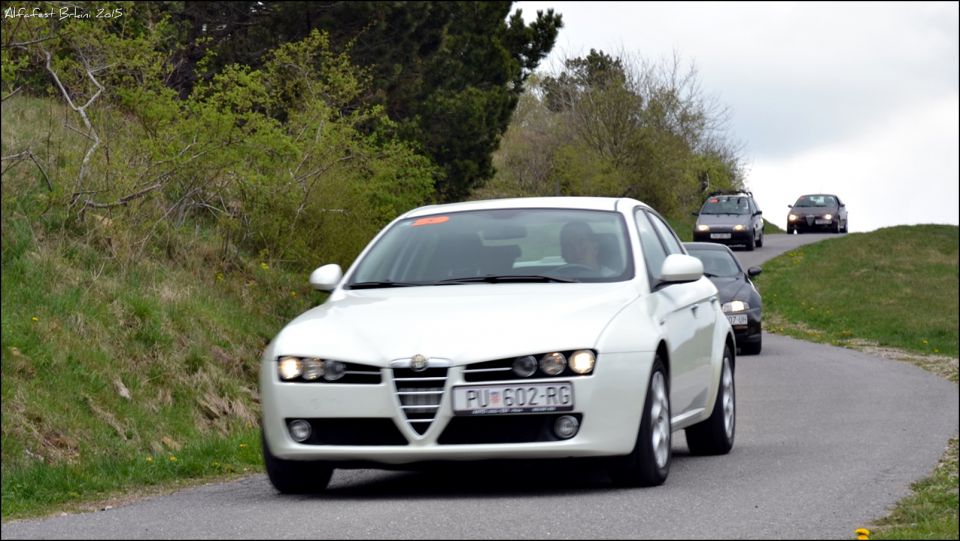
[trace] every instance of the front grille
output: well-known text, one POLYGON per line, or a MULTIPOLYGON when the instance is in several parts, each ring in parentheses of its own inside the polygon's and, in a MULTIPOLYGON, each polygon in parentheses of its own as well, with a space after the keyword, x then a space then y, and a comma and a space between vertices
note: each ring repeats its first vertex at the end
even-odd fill
MULTIPOLYGON (((311 424, 312 432, 310 438, 302 443, 308 445, 347 445, 368 446, 391 445, 407 445, 408 442, 392 419, 382 418, 309 418, 305 420, 311 424)), ((286 419, 287 424, 294 419, 286 419)))
POLYGON ((394 368, 394 382, 398 398, 407 421, 413 430, 422 435, 428 430, 438 411, 443 395, 448 368, 444 367, 432 367, 420 372, 416 372, 408 368, 394 368))
POLYGON ((471 444, 499 444, 559 441, 552 430, 555 422, 560 415, 572 415, 582 422, 582 415, 578 413, 556 414, 497 415, 456 417, 452 418, 438 440, 438 444, 444 445, 471 444))

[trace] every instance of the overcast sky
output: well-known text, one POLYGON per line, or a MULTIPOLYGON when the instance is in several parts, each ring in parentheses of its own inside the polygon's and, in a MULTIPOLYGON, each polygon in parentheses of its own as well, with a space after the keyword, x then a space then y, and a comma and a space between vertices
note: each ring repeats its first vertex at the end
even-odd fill
POLYGON ((960 114, 958 94, 958 6, 955 2, 548 2, 519 1, 514 3, 529 24, 537 10, 553 9, 564 17, 554 52, 541 64, 541 71, 557 71, 563 59, 585 55, 592 48, 658 63, 678 53, 683 68, 696 67, 702 92, 729 109, 728 138, 742 144, 747 181, 767 219, 784 229, 789 206, 803 193, 834 192, 848 205, 850 231, 868 231, 892 225, 928 223, 959 224, 960 114))

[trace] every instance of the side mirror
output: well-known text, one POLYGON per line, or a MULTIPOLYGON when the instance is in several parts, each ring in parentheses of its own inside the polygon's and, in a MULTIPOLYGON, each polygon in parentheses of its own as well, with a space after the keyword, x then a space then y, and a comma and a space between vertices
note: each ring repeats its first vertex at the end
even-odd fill
POLYGON ((749 268, 748 268, 747 272, 748 276, 753 277, 757 276, 757 275, 761 274, 762 270, 762 268, 754 266, 749 268))
POLYGON ((338 285, 343 275, 341 267, 337 264, 327 264, 316 269, 312 272, 309 278, 309 282, 315 289, 325 291, 331 291, 338 285))
POLYGON ((681 254, 670 254, 664 261, 661 268, 661 279, 663 283, 674 283, 691 282, 700 279, 703 275, 703 265, 701 260, 693 256, 681 254))
POLYGON ((699 216, 699 213, 697 212, 691 212, 691 215, 694 216, 699 216))
POLYGON ((788 208, 793 208, 793 205, 788 205, 788 208))
POLYGON ((761 210, 757 210, 756 213, 756 215, 762 215, 762 211, 761 210))

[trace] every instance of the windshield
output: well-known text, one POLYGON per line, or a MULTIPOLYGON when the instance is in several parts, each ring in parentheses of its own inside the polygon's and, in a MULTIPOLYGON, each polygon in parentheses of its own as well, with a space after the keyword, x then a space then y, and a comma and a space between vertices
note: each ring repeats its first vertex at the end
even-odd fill
POLYGON ((836 206, 836 200, 833 196, 827 195, 810 195, 801 197, 796 203, 794 207, 821 207, 836 206))
POLYGON ((382 236, 359 263, 346 288, 411 286, 485 282, 607 282, 627 280, 633 277, 632 259, 623 218, 616 212, 563 209, 498 209, 494 210, 459 212, 412 218, 397 222, 382 236))
POLYGON ((742 271, 737 262, 728 252, 721 250, 700 250, 688 248, 689 255, 696 257, 702 261, 705 274, 717 277, 734 277, 739 275, 742 271))
POLYGON ((743 196, 719 196, 709 198, 704 204, 699 213, 703 214, 750 214, 747 198, 743 196))

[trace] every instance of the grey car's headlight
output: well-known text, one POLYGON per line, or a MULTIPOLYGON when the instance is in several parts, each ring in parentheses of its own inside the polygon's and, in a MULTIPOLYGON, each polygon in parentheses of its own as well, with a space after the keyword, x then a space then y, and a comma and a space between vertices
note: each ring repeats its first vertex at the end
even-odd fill
POLYGON ((833 215, 828 213, 823 216, 823 218, 827 220, 831 220, 833 217, 833 215))
POLYGON ((569 366, 574 373, 581 374, 587 374, 593 370, 595 363, 595 356, 593 352, 589 350, 577 350, 569 357, 569 366))
POLYGON ((702 224, 697 226, 697 230, 703 232, 709 231, 710 229, 711 228, 707 225, 704 225, 702 224))
POLYGON ((300 358, 286 356, 288 357, 280 357, 278 364, 278 372, 281 379, 288 381, 300 377, 303 372, 303 363, 300 358))
POLYGON ((739 300, 729 302, 722 304, 722 310, 724 313, 745 311, 750 309, 749 303, 739 300))
POLYGON ((797 215, 793 214, 789 214, 788 217, 788 221, 796 221, 798 217, 797 215))
POLYGON ((744 226, 741 224, 737 224, 733 227, 734 231, 740 231, 744 230, 744 226))

